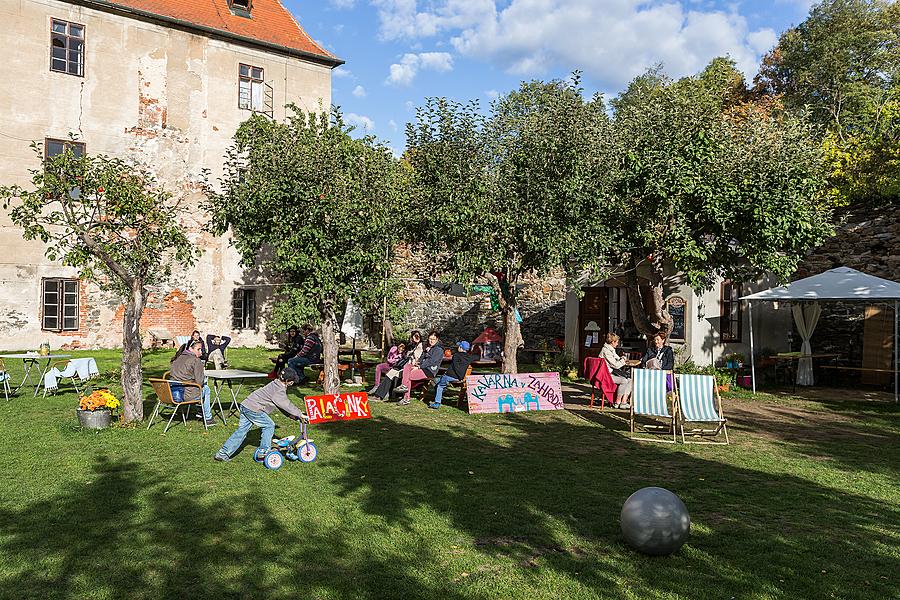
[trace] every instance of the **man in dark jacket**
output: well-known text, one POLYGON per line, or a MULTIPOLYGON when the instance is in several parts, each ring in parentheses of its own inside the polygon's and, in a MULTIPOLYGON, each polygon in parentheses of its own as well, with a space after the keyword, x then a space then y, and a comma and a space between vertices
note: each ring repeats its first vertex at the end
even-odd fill
POLYGON ((451 360, 451 364, 447 371, 438 381, 435 394, 434 401, 427 406, 433 409, 440 409, 443 394, 448 384, 461 381, 465 376, 470 364, 478 358, 476 355, 469 353, 471 347, 468 341, 461 341, 457 343, 457 349, 452 356, 451 360))
POLYGON ((398 392, 404 393, 404 397, 398 404, 405 405, 409 404, 412 382, 431 379, 435 377, 442 363, 444 351, 436 332, 432 331, 428 338, 428 346, 423 353, 417 365, 411 362, 404 366, 402 378, 402 385, 397 388, 398 392))
POLYGON ((215 424, 210 407, 210 389, 204 382, 205 378, 204 369, 205 362, 201 358, 203 351, 203 342, 199 340, 188 342, 186 349, 177 356, 170 366, 170 378, 175 381, 192 382, 202 386, 202 391, 198 391, 194 386, 184 386, 184 400, 196 400, 202 398, 202 411, 207 427, 215 424))
POLYGON ((323 347, 321 339, 318 333, 309 325, 304 325, 303 330, 305 335, 303 345, 297 354, 292 358, 287 361, 287 366, 296 371, 298 378, 298 384, 305 382, 305 367, 311 364, 316 364, 321 362, 321 356, 323 347))

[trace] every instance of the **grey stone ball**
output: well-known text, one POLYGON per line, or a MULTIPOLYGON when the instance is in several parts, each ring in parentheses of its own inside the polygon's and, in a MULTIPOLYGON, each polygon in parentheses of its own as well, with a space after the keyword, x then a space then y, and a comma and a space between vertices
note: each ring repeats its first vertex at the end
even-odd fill
POLYGON ((657 556, 671 554, 677 551, 688 538, 690 530, 690 517, 685 505, 678 496, 666 489, 657 487, 646 487, 635 492, 625 501, 620 514, 621 529, 626 542, 634 549, 645 554, 657 556))

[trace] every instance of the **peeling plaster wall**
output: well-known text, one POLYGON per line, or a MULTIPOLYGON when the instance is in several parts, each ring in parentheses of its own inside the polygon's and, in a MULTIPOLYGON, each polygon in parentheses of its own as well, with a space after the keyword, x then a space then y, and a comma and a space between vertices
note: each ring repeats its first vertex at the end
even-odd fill
MULTIPOLYGON (((263 68, 274 89, 275 119, 283 119, 288 101, 310 110, 331 103, 331 73, 328 67, 55 0, 5 0, 0 3, 0 17, 4 22, 0 40, 10 50, 0 64, 3 79, 17 84, 0 87, 0 184, 29 185, 29 171, 41 163, 28 144, 48 137, 65 139, 75 132, 91 154, 105 154, 138 160, 152 166, 165 186, 182 199, 183 219, 191 239, 205 251, 197 266, 176 274, 169 286, 155 290, 141 329, 164 327, 174 335, 189 334, 191 329, 232 334, 237 345, 265 344, 264 305, 268 302, 270 287, 262 285, 257 292, 259 331, 231 331, 231 301, 234 288, 259 284, 239 266, 239 257, 226 239, 200 231, 207 216, 198 209, 203 196, 197 185, 205 168, 213 181, 222 174, 224 154, 238 125, 251 114, 238 108, 238 70, 240 62, 263 68), (85 77, 49 71, 51 17, 85 25, 85 77)), ((121 347, 121 306, 116 298, 82 282, 80 331, 62 334, 40 331, 41 278, 48 277, 76 277, 75 271, 45 259, 43 244, 23 241, 20 230, 12 226, 5 211, 0 211, 0 349, 36 348, 40 341, 49 340, 53 348, 72 343, 87 347, 121 347)))

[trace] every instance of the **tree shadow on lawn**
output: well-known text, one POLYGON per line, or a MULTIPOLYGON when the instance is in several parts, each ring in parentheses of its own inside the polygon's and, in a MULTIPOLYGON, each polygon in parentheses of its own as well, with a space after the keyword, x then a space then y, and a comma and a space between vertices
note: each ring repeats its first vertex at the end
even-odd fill
MULTIPOLYGON (((491 423, 504 431, 494 442, 460 425, 434 429, 384 418, 375 419, 371 427, 335 428, 332 433, 346 437, 349 456, 340 482, 368 513, 411 528, 422 506, 444 516, 469 539, 460 540, 497 560, 515 560, 522 565, 524 578, 545 576, 548 569, 611 598, 704 597, 874 598, 896 596, 894 576, 900 510, 897 506, 829 488, 795 476, 732 466, 690 454, 675 447, 636 442, 558 417, 510 415, 491 423), (634 554, 622 544, 617 517, 623 502, 634 490, 655 484, 676 491, 691 511, 694 527, 687 547, 671 558, 653 559, 634 554)), ((731 447, 720 449, 700 448, 696 454, 747 452, 731 447)))
MULTIPOLYGON (((0 508, 0 598, 287 598, 297 596, 318 598, 438 597, 453 600, 464 597, 449 587, 434 588, 419 579, 400 556, 386 556, 358 551, 360 533, 351 527, 327 527, 319 523, 315 514, 289 512, 289 522, 272 511, 273 494, 264 497, 256 491, 235 492, 213 498, 209 493, 174 488, 167 473, 157 473, 127 459, 98 458, 90 480, 53 497, 13 509, 0 508)), ((434 558, 422 551, 425 560, 434 558)))

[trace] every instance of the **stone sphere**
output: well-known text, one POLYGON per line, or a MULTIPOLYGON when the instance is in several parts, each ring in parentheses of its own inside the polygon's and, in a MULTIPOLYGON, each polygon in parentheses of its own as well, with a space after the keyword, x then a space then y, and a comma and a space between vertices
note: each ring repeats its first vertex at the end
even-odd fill
POLYGON ((684 504, 678 496, 666 489, 657 487, 646 487, 635 492, 625 501, 620 514, 621 529, 626 542, 634 549, 645 554, 657 556, 671 554, 677 551, 687 539, 690 531, 690 517, 684 504))

